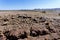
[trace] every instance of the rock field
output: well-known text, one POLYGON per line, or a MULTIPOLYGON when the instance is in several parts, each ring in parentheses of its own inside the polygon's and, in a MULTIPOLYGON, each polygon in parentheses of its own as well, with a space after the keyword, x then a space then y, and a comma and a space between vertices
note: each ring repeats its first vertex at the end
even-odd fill
POLYGON ((22 14, 24 15, 18 14, 14 15, 12 15, 2 16, 4 17, 0 16, 0 40, 60 40, 60 19, 51 18, 45 17, 39 16, 41 17, 37 16, 28 16, 28 14, 22 14))

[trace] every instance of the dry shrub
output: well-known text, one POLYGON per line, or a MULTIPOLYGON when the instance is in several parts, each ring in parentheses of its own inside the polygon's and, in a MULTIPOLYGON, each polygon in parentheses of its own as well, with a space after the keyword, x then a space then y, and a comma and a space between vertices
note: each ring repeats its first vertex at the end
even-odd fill
POLYGON ((42 13, 46 13, 46 11, 42 11, 42 13))
POLYGON ((58 15, 60 16, 60 12, 58 15))

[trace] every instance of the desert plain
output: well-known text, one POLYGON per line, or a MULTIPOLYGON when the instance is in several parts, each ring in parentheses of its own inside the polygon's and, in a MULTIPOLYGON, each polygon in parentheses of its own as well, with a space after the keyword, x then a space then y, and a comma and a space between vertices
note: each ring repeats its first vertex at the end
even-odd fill
POLYGON ((30 11, 26 10, 28 11, 22 11, 18 10, 20 11, 14 10, 15 11, 10 10, 12 11, 0 11, 0 40, 60 40, 60 13, 59 12, 51 11, 34 11, 28 10, 30 11))

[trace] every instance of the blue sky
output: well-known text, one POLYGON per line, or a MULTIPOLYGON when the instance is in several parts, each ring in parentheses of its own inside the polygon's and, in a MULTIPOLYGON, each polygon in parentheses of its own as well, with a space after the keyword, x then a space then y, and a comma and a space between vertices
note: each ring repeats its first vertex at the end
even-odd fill
POLYGON ((43 9, 41 8, 60 8, 60 0, 0 0, 0 10, 13 10, 26 9, 30 9, 39 8, 43 9))

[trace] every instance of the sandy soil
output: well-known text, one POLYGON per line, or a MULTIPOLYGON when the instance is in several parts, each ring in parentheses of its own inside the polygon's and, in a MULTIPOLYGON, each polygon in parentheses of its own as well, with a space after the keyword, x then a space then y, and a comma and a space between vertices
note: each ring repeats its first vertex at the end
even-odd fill
POLYGON ((9 11, 3 11, 5 12, 0 12, 0 40, 60 40, 60 16, 57 14, 51 13, 47 13, 46 11, 46 13, 31 11, 11 11, 7 12, 9 11))

